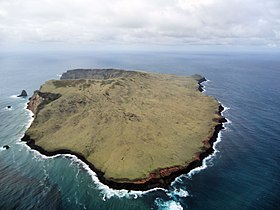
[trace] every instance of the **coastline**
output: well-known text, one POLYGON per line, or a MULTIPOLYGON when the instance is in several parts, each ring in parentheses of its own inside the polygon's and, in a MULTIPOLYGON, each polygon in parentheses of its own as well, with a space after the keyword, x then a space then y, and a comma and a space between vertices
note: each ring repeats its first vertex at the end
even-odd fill
MULTIPOLYGON (((21 140, 26 142, 27 145, 32 149, 36 150, 42 154, 48 156, 67 154, 73 155, 89 166, 90 169, 95 172, 100 182, 114 189, 120 190, 120 189, 144 191, 149 190, 155 188, 166 188, 180 175, 189 173, 192 170, 198 167, 202 166, 203 160, 214 152, 213 144, 217 139, 219 132, 224 128, 223 123, 228 121, 221 115, 224 108, 220 103, 217 113, 219 116, 219 118, 212 119, 219 123, 214 128, 214 132, 211 138, 203 141, 205 145, 210 145, 210 147, 205 150, 198 152, 194 161, 185 166, 176 166, 167 168, 159 169, 150 174, 147 178, 140 180, 118 182, 120 181, 109 180, 105 179, 102 172, 96 169, 94 165, 88 161, 86 159, 83 155, 64 149, 51 152, 47 151, 35 144, 35 141, 31 139, 28 135, 24 135, 21 140)), ((204 92, 203 85, 200 83, 208 81, 204 78, 198 81, 198 89, 200 92, 204 92)))

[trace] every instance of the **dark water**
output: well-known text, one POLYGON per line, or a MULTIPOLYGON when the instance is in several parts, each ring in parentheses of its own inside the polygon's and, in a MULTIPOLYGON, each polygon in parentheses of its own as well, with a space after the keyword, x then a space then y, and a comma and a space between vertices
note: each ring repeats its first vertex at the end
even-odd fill
POLYGON ((78 53, 36 53, 0 54, 0 146, 8 144, 12 148, 8 150, 0 149, 0 209, 155 209, 280 209, 280 126, 280 82, 280 54, 272 53, 157 53, 100 53, 80 52, 78 53), (88 171, 87 167, 72 157, 59 157, 47 158, 28 148, 20 140, 30 122, 30 113, 25 109, 27 100, 13 97, 23 89, 27 90, 29 94, 40 87, 43 82, 49 79, 56 79, 63 71, 77 67, 88 68, 104 68, 111 67, 127 69, 137 69, 182 75, 187 75, 198 73, 205 75, 209 80, 206 84, 206 93, 215 97, 230 109, 223 113, 230 121, 219 138, 220 142, 216 146, 217 151, 212 158, 207 160, 203 168, 191 174, 181 176, 165 191, 160 189, 149 192, 139 192, 115 191, 99 183, 93 173, 88 171), (11 105, 12 109, 6 109, 7 105, 11 105))

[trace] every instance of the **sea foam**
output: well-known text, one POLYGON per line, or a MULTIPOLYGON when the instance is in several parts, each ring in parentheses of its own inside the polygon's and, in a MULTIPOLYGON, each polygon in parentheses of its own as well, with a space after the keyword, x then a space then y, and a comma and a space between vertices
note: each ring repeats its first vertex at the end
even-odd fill
POLYGON ((8 97, 10 98, 17 99, 21 98, 16 95, 12 95, 10 96, 8 97))
POLYGON ((175 196, 183 198, 190 196, 189 192, 188 191, 181 188, 175 188, 174 190, 170 191, 167 193, 166 194, 170 197, 175 197, 175 196))
MULTIPOLYGON (((217 148, 217 146, 222 139, 222 135, 223 131, 227 129, 227 125, 232 123, 231 122, 231 121, 226 118, 227 122, 223 123, 223 125, 225 128, 225 129, 220 131, 218 134, 216 141, 213 144, 213 146, 214 152, 202 160, 202 165, 191 170, 187 175, 185 174, 182 175, 176 178, 171 184, 171 186, 174 186, 175 183, 179 183, 182 182, 182 177, 186 177, 190 179, 195 174, 196 174, 210 166, 210 167, 213 166, 213 162, 212 161, 213 159, 219 151, 217 148)), ((221 105, 225 108, 224 109, 221 114, 226 111, 230 109, 229 107, 225 107, 222 103, 221 105)), ((221 103, 220 101, 219 103, 221 103)))
MULTIPOLYGON (((34 158, 37 159, 49 159, 60 158, 60 157, 69 159, 71 160, 70 164, 72 165, 74 164, 82 166, 83 169, 87 171, 87 173, 91 176, 92 180, 96 186, 96 190, 97 188, 99 190, 103 200, 106 201, 106 199, 109 199, 113 197, 126 198, 131 198, 136 199, 139 197, 143 196, 143 195, 154 191, 161 190, 165 192, 167 192, 167 190, 163 188, 155 188, 145 191, 126 190, 124 189, 119 190, 113 189, 99 181, 99 180, 96 173, 95 172, 91 170, 89 166, 74 155, 70 154, 59 154, 52 156, 47 156, 42 154, 36 150, 32 149, 31 150, 34 154, 34 158)), ((29 148, 26 144, 25 145, 29 148)))
POLYGON ((26 124, 26 129, 28 129, 31 125, 34 119, 33 115, 34 115, 32 111, 28 109, 27 110, 27 105, 26 103, 25 107, 27 111, 28 119, 27 123, 26 124))
POLYGON ((12 95, 10 96, 9 97, 9 98, 13 99, 22 100, 20 101, 25 101, 26 99, 26 97, 18 97, 18 95, 12 95))
POLYGON ((155 201, 155 203, 158 207, 161 210, 183 210, 183 208, 180 204, 180 203, 173 200, 165 201, 161 200, 163 199, 157 198, 155 201))
POLYGON ((10 111, 14 110, 12 106, 11 108, 5 107, 4 110, 9 111, 10 111))
POLYGON ((206 90, 204 84, 208 83, 210 80, 206 80, 206 81, 200 83, 202 86, 202 91, 200 92, 204 93, 206 90))
POLYGON ((82 165, 85 170, 89 173, 93 181, 96 185, 97 189, 99 190, 103 197, 102 198, 104 201, 113 197, 126 198, 131 198, 136 199, 139 197, 143 196, 143 195, 154 191, 161 190, 165 192, 167 192, 167 190, 162 188, 155 188, 145 191, 126 190, 124 189, 119 190, 113 189, 106 185, 100 182, 95 172, 91 170, 89 166, 75 156, 73 155, 69 155, 67 154, 62 156, 70 157, 73 161, 82 165))

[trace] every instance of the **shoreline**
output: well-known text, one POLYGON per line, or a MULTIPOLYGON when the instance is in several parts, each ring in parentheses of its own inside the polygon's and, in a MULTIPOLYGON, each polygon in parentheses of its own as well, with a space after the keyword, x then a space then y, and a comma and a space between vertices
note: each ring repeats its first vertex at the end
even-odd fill
MULTIPOLYGON (((147 178, 141 180, 129 181, 109 180, 104 177, 104 173, 100 171, 82 155, 78 153, 65 149, 49 152, 45 150, 41 147, 35 144, 34 140, 30 139, 30 136, 25 134, 20 140, 23 141, 31 148, 46 156, 51 156, 67 154, 73 155, 86 164, 94 172, 95 172, 98 179, 102 184, 104 184, 113 189, 120 190, 124 189, 127 190, 145 191, 150 190, 156 188, 166 188, 178 177, 183 174, 188 174, 192 170, 199 167, 203 165, 203 160, 210 155, 215 151, 213 147, 215 141, 217 140, 219 132, 224 129, 223 124, 228 121, 222 116, 222 112, 225 108, 220 103, 217 114, 219 115, 219 118, 212 119, 219 123, 214 128, 214 132, 212 136, 208 139, 203 141, 205 145, 210 145, 210 147, 203 151, 198 152, 195 159, 186 166, 175 166, 167 168, 157 170, 149 174, 147 178)), ((203 88, 204 86, 200 84, 208 80, 204 78, 198 81, 198 89, 201 93, 205 90, 203 88)))

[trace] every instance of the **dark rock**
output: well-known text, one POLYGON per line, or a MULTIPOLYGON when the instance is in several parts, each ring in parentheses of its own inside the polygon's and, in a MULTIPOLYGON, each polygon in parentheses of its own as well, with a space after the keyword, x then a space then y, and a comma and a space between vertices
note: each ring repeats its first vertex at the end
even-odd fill
POLYGON ((22 90, 21 94, 16 97, 26 97, 27 96, 27 92, 24 90, 22 90))
POLYGON ((9 149, 11 147, 7 145, 4 145, 3 148, 5 149, 9 149))
POLYGON ((10 105, 6 107, 9 109, 12 107, 10 105))
POLYGON ((197 81, 199 84, 208 80, 204 77, 198 74, 195 74, 191 76, 196 80, 197 80, 197 81))
POLYGON ((199 83, 198 91, 199 90, 201 92, 205 91, 204 90, 203 87, 205 86, 203 86, 199 83))

